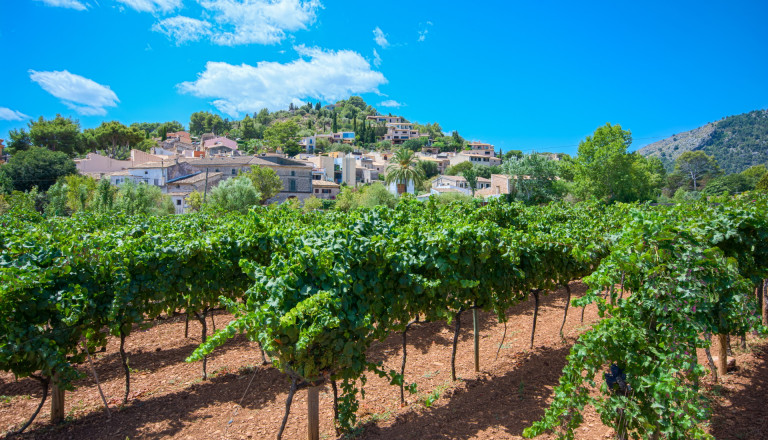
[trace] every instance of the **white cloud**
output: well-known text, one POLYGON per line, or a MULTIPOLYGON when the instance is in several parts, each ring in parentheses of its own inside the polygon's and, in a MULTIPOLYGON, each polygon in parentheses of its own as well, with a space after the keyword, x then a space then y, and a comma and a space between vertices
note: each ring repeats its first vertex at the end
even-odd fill
POLYGON ((211 40, 214 44, 229 46, 244 44, 273 44, 278 43, 286 38, 286 31, 295 31, 305 29, 316 20, 316 11, 323 7, 319 0, 197 0, 200 4, 212 17, 218 25, 211 34, 211 40))
POLYGON ((235 117, 244 112, 255 112, 263 108, 274 110, 284 108, 291 102, 305 102, 310 99, 332 102, 356 94, 371 92, 378 93, 378 86, 388 82, 382 73, 372 70, 368 61, 357 52, 347 50, 333 51, 299 46, 294 48, 302 58, 285 64, 263 61, 254 66, 245 64, 233 65, 222 62, 208 62, 205 69, 195 81, 181 83, 177 86, 181 92, 204 98, 214 98, 213 105, 223 113, 235 117))
POLYGON ((87 78, 65 71, 38 72, 33 70, 29 70, 31 80, 39 84, 45 91, 58 98, 69 108, 83 115, 106 115, 106 107, 115 107, 119 101, 116 94, 108 87, 97 83, 87 78))
POLYGON ((210 35, 210 26, 207 22, 188 17, 180 16, 177 16, 165 19, 153 25, 152 30, 166 35, 178 45, 188 42, 196 41, 205 36, 210 35))
POLYGON ((135 10, 141 12, 148 12, 153 13, 158 12, 162 12, 166 13, 182 7, 182 0, 116 0, 116 1, 134 9, 135 10))
POLYGON ((17 111, 4 107, 0 107, 0 120, 11 121, 20 121, 25 119, 29 119, 29 116, 17 111))
POLYGON ((35 0, 41 2, 49 6, 56 7, 60 7, 73 9, 81 11, 87 10, 87 5, 79 0, 35 0))
POLYGON ((375 67, 379 67, 380 66, 382 61, 381 57, 378 53, 376 49, 374 48, 373 50, 374 60, 373 62, 375 67))
POLYGON ((374 36, 374 40, 377 44, 383 48, 387 48, 389 45, 389 43, 387 39, 387 35, 378 27, 376 27, 373 31, 374 36))
POLYGON ((429 32, 429 27, 433 26, 433 24, 431 21, 427 21, 426 23, 418 33, 419 34, 418 41, 421 42, 425 41, 427 36, 429 32))
POLYGON ((380 103, 379 104, 380 107, 389 107, 398 108, 404 106, 405 104, 397 102, 398 101, 392 100, 387 100, 380 103))

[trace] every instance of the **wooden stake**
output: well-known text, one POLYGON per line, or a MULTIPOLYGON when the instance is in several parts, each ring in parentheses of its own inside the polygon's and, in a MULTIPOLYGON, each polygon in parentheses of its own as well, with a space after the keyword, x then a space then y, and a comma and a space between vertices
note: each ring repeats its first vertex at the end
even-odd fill
POLYGON ((717 364, 718 372, 721 377, 727 374, 727 334, 718 334, 718 357, 717 364))
POLYGON ((473 308, 473 320, 474 342, 474 354, 475 372, 479 373, 480 369, 479 356, 479 330, 478 313, 477 308, 473 308))
POLYGON ((320 386, 310 386, 308 390, 307 404, 308 404, 308 431, 307 440, 319 440, 319 396, 320 386))
POLYGON ((535 289, 532 293, 533 293, 535 304, 533 319, 532 333, 531 334, 530 348, 533 349, 534 345, 534 341, 536 328, 539 304, 539 289, 535 289))
POLYGON ((567 293, 567 297, 565 309, 562 323, 560 329, 560 333, 561 339, 565 339, 563 331, 564 327, 566 323, 567 317, 568 312, 571 299, 571 291, 568 283, 565 283, 565 288, 567 293))
POLYGON ((63 421, 65 417, 65 389, 58 387, 58 376, 56 373, 54 376, 52 390, 51 423, 57 424, 63 421))
POLYGON ((761 287, 761 293, 763 297, 762 304, 762 321, 764 326, 768 326, 768 289, 766 289, 766 280, 763 280, 761 287))
POLYGON ((455 316, 455 327, 453 343, 452 349, 451 364, 451 369, 452 381, 456 381, 455 362, 458 338, 460 330, 461 320, 460 322, 462 310, 460 309, 455 316))

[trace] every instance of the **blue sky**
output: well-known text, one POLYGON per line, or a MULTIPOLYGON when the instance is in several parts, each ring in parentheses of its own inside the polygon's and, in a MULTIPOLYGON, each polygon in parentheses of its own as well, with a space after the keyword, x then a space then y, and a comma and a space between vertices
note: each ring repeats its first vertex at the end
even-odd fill
POLYGON ((458 130, 466 139, 490 142, 500 148, 575 153, 578 142, 607 121, 631 130, 637 147, 726 116, 768 107, 768 3, 763 0, 719 2, 603 2, 509 1, 465 2, 401 1, 377 2, 306 0, 1 0, 0 5, 0 137, 41 115, 49 119, 59 113, 78 118, 85 129, 110 120, 131 122, 179 120, 186 126, 193 111, 208 110, 236 119, 265 107, 276 111, 292 101, 332 102, 356 93, 384 113, 400 114, 417 123, 439 122, 445 130, 458 130))

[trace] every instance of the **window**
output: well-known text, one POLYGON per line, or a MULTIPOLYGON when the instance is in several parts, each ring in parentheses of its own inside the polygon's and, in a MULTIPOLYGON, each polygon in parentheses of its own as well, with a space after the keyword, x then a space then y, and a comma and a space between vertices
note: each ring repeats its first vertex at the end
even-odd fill
POLYGON ((324 194, 330 194, 331 192, 331 190, 329 189, 323 189, 322 192, 324 194))
POLYGON ((295 170, 291 170, 291 176, 295 176, 296 174, 295 170))
POLYGON ((296 181, 295 179, 291 179, 289 182, 289 189, 291 192, 295 192, 296 190, 296 181))
POLYGON ((219 172, 220 171, 217 167, 215 170, 215 172, 219 172))
POLYGON ((154 179, 154 184, 155 186, 159 186, 159 179, 154 179))
POLYGON ((319 189, 315 189, 315 192, 316 194, 319 193, 319 189))
POLYGON ((147 175, 148 173, 148 171, 145 171, 144 174, 147 175))
POLYGON ((177 199, 176 201, 176 205, 179 206, 181 206, 181 199, 177 199))
POLYGON ((237 174, 237 170, 233 168, 231 171, 232 176, 233 175, 236 175, 237 174))

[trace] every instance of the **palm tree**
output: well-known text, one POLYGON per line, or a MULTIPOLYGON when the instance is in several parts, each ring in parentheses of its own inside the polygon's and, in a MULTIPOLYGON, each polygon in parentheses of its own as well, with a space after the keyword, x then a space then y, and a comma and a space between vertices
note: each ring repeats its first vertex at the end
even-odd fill
POLYGON ((398 195, 405 193, 409 182, 413 180, 414 186, 418 186, 426 179, 423 170, 417 166, 418 161, 411 150, 401 147, 393 156, 390 161, 391 163, 387 168, 386 183, 389 184, 396 181, 398 195))

